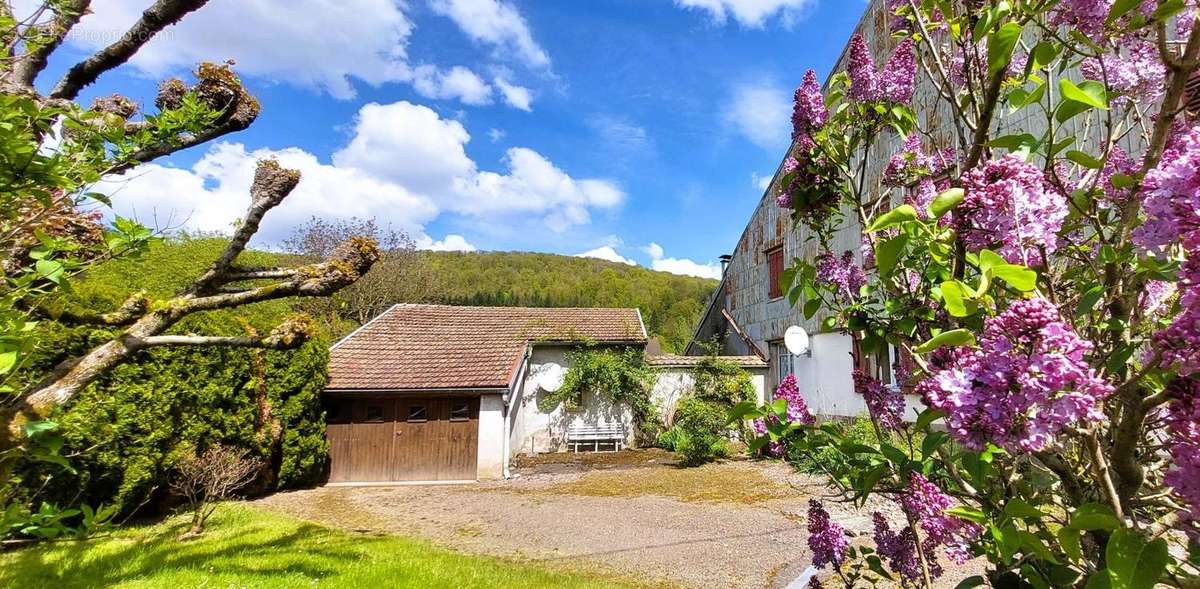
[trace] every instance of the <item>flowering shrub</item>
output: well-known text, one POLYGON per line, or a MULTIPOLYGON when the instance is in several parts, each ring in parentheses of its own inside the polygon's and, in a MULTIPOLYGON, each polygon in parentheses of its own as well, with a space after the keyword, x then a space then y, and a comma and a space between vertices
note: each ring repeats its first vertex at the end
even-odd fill
POLYGON ((853 335, 860 367, 894 346, 906 364, 896 380, 922 398, 923 410, 906 416, 903 395, 860 371, 854 375, 854 389, 864 397, 876 435, 865 439, 838 423, 809 424, 789 414, 787 403, 736 407, 731 418, 757 420, 760 439, 750 446, 785 445, 788 456, 810 456, 842 498, 860 504, 877 495, 894 504, 893 514, 873 513, 873 546, 846 547, 841 531, 820 505, 809 506, 814 564, 848 587, 893 580, 905 586, 930 586, 956 562, 986 560, 985 578, 939 580, 996 586, 1126 588, 1200 588, 1200 125, 1186 107, 1188 82, 1200 67, 1196 0, 1049 0, 1045 2, 888 0, 891 56, 879 68, 866 38, 851 38, 845 66, 821 88, 810 70, 796 93, 792 152, 777 186, 779 204, 818 252, 784 271, 789 301, 811 319, 824 309, 822 329, 853 335), (863 241, 862 256, 830 249, 836 243, 863 241))

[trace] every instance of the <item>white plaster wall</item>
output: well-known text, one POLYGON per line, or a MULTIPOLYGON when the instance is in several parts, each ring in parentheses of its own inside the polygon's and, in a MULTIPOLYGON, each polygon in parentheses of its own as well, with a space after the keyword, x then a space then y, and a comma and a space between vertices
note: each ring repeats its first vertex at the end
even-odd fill
POLYGON ((548 394, 540 388, 541 379, 550 363, 569 369, 565 354, 569 348, 560 346, 535 346, 531 355, 528 373, 523 382, 518 383, 511 403, 511 411, 515 411, 510 437, 512 454, 522 453, 529 454, 561 451, 565 450, 565 434, 568 427, 577 421, 594 425, 623 424, 627 433, 627 444, 633 441, 633 412, 627 407, 618 407, 593 393, 585 395, 581 410, 568 412, 561 404, 548 413, 542 412, 538 406, 538 398, 548 394))
MULTIPOLYGON (((795 362, 795 374, 798 386, 812 413, 819 416, 850 417, 865 416, 869 412, 862 397, 855 392, 852 379, 853 361, 851 354, 853 344, 851 336, 835 333, 823 333, 812 336, 810 343, 811 357, 796 357, 795 362)), ((906 395, 905 419, 912 421, 924 407, 916 395, 906 395)))
POLYGON ((483 480, 503 478, 504 464, 504 417, 502 396, 498 394, 481 395, 480 400, 477 463, 477 478, 483 480))

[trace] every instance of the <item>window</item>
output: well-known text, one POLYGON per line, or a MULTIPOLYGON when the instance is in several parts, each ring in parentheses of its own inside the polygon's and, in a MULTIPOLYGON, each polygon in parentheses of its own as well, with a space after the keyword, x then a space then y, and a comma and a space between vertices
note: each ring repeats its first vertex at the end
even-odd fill
POLYGON ((345 422, 347 417, 344 402, 326 400, 324 403, 325 419, 326 423, 341 423, 345 422))
POLYGON ((783 289, 780 283, 784 267, 784 252, 781 246, 767 252, 768 276, 769 285, 768 294, 768 299, 776 299, 783 296, 783 289))
POLYGON ((450 416, 450 421, 465 421, 470 419, 470 403, 467 401, 453 401, 451 405, 450 416))
POLYGON ((422 422, 427 421, 427 410, 425 405, 410 405, 407 421, 412 422, 422 422))
POLYGON ((795 356, 789 352, 785 346, 781 343, 772 343, 770 346, 772 350, 772 358, 774 362, 775 376, 776 387, 786 377, 795 373, 795 356))
POLYGON ((382 405, 367 405, 365 408, 365 422, 376 423, 380 423, 384 421, 384 410, 382 405))

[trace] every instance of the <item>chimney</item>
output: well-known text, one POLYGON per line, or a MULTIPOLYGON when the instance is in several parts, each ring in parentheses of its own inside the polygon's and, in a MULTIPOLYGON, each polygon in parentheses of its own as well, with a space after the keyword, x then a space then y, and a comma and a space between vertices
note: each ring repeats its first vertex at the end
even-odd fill
POLYGON ((732 258, 732 254, 724 254, 719 257, 721 267, 721 271, 722 277, 724 277, 732 258))

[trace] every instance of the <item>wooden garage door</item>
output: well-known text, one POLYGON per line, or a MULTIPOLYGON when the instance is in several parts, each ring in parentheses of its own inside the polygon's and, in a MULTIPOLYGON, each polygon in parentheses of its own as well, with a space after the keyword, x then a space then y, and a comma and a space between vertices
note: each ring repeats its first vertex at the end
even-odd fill
POLYGON ((476 479, 479 397, 399 397, 401 398, 326 399, 327 427, 331 459, 330 482, 367 482, 433 480, 471 480, 476 479))

